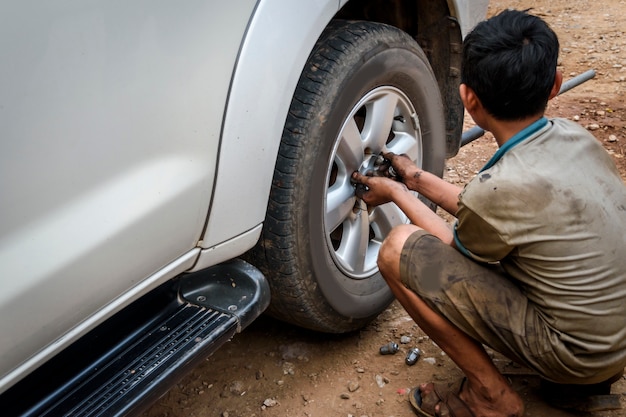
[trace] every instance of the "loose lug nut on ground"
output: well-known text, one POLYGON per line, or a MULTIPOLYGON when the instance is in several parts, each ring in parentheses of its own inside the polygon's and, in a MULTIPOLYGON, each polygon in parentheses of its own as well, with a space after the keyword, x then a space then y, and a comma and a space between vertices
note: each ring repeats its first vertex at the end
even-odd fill
POLYGON ((389 343, 380 347, 380 354, 384 355, 388 355, 397 353, 399 349, 399 347, 397 343, 393 342, 389 342, 389 343))
POLYGON ((405 361, 407 365, 411 366, 415 364, 418 360, 421 355, 421 351, 417 348, 413 348, 408 351, 405 361))

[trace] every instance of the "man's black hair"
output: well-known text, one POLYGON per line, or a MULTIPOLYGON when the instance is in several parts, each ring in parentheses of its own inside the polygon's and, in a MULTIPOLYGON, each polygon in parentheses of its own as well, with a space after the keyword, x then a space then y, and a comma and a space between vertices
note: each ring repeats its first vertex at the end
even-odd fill
POLYGON ((559 48, 559 42, 556 34, 543 20, 524 11, 507 10, 479 24, 466 36, 463 49, 462 82, 474 91, 488 113, 497 119, 506 121, 519 120, 544 112, 555 79, 559 48))

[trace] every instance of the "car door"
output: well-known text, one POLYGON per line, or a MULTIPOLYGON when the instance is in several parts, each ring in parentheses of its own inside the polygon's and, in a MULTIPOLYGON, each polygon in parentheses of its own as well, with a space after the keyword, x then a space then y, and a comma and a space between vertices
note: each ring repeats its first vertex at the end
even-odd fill
POLYGON ((170 2, 172 1, 68 0, 55 2, 18 0, 3 3, 0 14, 0 266, 0 379, 0 390, 128 302, 193 263, 198 239, 206 222, 213 185, 224 106, 241 41, 256 0, 170 2))

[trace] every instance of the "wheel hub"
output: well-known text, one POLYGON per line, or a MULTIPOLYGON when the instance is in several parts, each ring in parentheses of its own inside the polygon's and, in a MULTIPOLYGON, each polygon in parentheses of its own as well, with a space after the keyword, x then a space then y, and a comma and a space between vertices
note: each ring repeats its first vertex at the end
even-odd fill
POLYGON ((363 175, 368 175, 368 173, 376 169, 377 163, 378 165, 379 155, 381 154, 370 154, 365 156, 365 158, 363 162, 359 168, 358 172, 363 175))

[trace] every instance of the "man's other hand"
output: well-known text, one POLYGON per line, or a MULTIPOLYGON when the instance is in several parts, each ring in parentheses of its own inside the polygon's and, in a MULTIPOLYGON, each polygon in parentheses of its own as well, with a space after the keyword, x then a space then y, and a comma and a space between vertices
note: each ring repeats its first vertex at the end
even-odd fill
POLYGON ((365 176, 355 171, 352 175, 352 182, 357 184, 355 194, 367 204, 371 206, 376 206, 393 201, 393 193, 399 191, 404 192, 408 190, 404 184, 385 177, 365 176))

